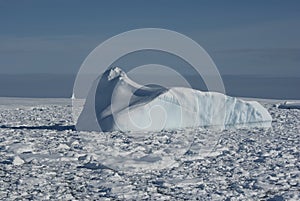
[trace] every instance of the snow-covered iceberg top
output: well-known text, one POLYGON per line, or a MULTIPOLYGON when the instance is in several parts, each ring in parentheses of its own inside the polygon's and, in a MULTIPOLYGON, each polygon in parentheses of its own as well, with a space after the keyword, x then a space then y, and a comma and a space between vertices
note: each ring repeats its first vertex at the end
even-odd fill
POLYGON ((117 67, 106 71, 103 75, 96 80, 86 101, 84 108, 79 117, 76 127, 78 130, 97 131, 113 131, 117 130, 124 131, 155 131, 173 129, 179 129, 193 127, 215 127, 223 129, 230 127, 271 127, 272 118, 269 113, 262 105, 255 101, 245 101, 216 92, 204 92, 188 88, 177 87, 171 88, 167 88, 156 86, 142 86, 129 79, 124 71, 117 67))

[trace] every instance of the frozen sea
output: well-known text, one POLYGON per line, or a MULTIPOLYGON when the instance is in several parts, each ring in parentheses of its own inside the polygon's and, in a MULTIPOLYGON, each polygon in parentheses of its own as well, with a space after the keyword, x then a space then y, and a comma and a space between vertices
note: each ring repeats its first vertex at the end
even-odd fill
POLYGON ((126 133, 116 132, 107 133, 87 132, 77 132, 72 121, 72 107, 70 99, 0 98, 0 200, 269 200, 300 200, 300 109, 282 109, 278 106, 279 100, 264 100, 258 99, 269 111, 273 119, 272 128, 231 129, 220 132, 202 128, 167 131, 156 133, 151 133, 150 137, 144 141, 150 149, 162 147, 168 144, 168 137, 174 135, 179 136, 192 131, 195 135, 187 151, 180 155, 173 158, 174 163, 157 169, 146 169, 131 171, 107 167, 100 159, 104 149, 111 151, 116 147, 124 153, 131 153, 133 148, 137 149, 142 146, 134 142, 126 133), (107 143, 107 139, 114 142, 114 147, 107 143))

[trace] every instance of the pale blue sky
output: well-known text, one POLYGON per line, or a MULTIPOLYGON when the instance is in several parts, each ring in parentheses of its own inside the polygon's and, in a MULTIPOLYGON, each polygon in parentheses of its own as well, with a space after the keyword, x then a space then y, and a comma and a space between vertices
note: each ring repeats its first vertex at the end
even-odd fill
POLYGON ((154 1, 85 1, 71 0, 67 1, 55 0, 48 1, 30 0, 23 1, 11 0, 0 0, 0 74, 29 73, 76 73, 86 56, 99 44, 110 37, 128 30, 139 28, 153 27, 170 29, 186 35, 193 39, 206 49, 214 60, 222 74, 253 74, 275 76, 300 76, 300 1, 281 1, 277 0, 261 1, 178 1, 174 0, 154 1))

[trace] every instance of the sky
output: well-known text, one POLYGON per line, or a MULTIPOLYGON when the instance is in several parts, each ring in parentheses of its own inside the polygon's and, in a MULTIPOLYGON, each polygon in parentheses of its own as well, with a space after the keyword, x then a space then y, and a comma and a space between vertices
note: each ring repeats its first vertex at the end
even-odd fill
POLYGON ((113 36, 126 31, 139 28, 163 28, 179 32, 191 38, 201 45, 212 57, 222 75, 248 75, 300 77, 300 1, 293 0, 281 1, 277 0, 255 1, 220 1, 215 0, 209 1, 200 0, 181 1, 175 0, 147 1, 143 0, 113 1, 45 0, 46 1, 32 0, 21 1, 13 0, 0 0, 0 74, 29 74, 33 73, 70 74, 76 74, 87 55, 102 42, 113 36))

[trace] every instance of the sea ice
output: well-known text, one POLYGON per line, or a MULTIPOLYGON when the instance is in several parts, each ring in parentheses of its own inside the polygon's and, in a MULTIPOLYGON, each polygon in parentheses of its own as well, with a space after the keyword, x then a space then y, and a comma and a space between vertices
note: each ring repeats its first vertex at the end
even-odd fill
POLYGON ((96 131, 113 131, 117 130, 126 131, 155 131, 173 129, 178 129, 192 127, 211 127, 224 129, 230 127, 247 127, 251 126, 266 127, 271 127, 272 118, 268 112, 262 105, 255 101, 245 101, 216 92, 204 92, 188 88, 179 87, 167 88, 159 86, 142 86, 132 81, 121 68, 116 67, 106 71, 104 74, 95 81, 80 115, 76 126, 77 130, 96 131))

